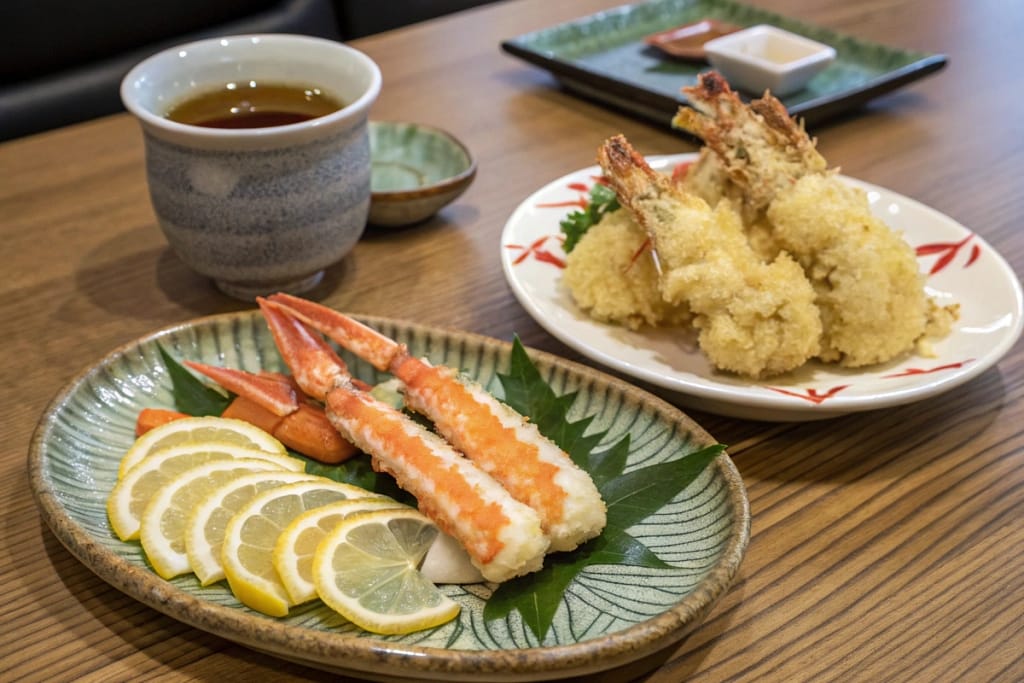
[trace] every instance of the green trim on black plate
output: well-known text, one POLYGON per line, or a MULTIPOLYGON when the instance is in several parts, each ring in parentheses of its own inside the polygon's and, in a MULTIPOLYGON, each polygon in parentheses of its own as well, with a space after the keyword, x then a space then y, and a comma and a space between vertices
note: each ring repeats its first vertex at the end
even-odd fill
POLYGON ((811 80, 804 89, 781 99, 791 114, 814 124, 944 68, 946 56, 893 48, 804 23, 770 12, 727 0, 654 0, 609 10, 503 41, 501 45, 506 52, 552 72, 567 88, 589 99, 594 99, 668 126, 679 105, 688 103, 679 89, 695 82, 698 74, 711 68, 705 63, 675 59, 642 42, 646 35, 709 17, 744 27, 760 24, 773 25, 834 47, 838 53, 835 62, 811 80))

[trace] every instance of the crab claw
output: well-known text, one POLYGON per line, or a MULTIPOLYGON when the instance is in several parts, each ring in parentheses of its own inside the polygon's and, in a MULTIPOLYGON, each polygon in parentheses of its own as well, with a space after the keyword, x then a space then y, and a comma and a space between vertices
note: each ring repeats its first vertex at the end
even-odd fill
POLYGON ((277 303, 259 297, 257 301, 269 327, 279 352, 302 390, 310 396, 323 401, 331 389, 341 380, 351 378, 347 365, 324 339, 311 331, 300 321, 286 314, 277 303))
POLYGON ((323 333, 346 349, 368 362, 380 371, 388 371, 396 357, 403 355, 405 351, 402 345, 345 315, 314 302, 283 293, 270 296, 270 301, 286 313, 294 316, 323 333))
POLYGON ((287 447, 324 463, 333 464, 342 462, 359 451, 343 438, 332 425, 321 407, 309 404, 299 395, 291 379, 284 375, 267 372, 257 374, 241 370, 208 365, 191 361, 184 361, 185 365, 217 382, 220 386, 237 395, 223 413, 223 417, 239 419, 254 425, 273 435, 287 447))
POLYGON ((236 369, 213 366, 187 360, 183 363, 188 367, 210 378, 229 391, 247 398, 275 415, 283 417, 296 411, 300 405, 294 389, 288 379, 280 375, 266 374, 256 374, 236 369))

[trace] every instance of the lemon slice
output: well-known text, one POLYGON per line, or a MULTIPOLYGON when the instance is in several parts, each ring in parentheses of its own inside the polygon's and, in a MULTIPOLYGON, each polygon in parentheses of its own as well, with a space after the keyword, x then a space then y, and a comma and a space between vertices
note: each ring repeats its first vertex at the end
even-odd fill
POLYGON ((319 481, 289 484, 262 493, 242 507, 228 522, 221 551, 221 559, 229 586, 237 598, 247 606, 271 616, 286 616, 290 606, 288 595, 273 565, 272 553, 279 535, 296 517, 308 510, 343 499, 368 497, 375 495, 363 489, 324 478, 319 481))
POLYGON ((212 490, 244 474, 272 471, 278 468, 277 464, 264 460, 247 458, 239 459, 216 460, 185 470, 169 480, 147 504, 140 521, 140 539, 142 547, 155 571, 163 578, 168 579, 191 571, 185 545, 185 532, 187 519, 194 506, 212 490))
POLYGON ((296 517, 284 530, 277 539, 272 556, 274 566, 293 606, 318 598, 312 578, 312 564, 314 553, 321 540, 341 521, 352 514, 373 510, 403 508, 408 507, 390 498, 382 496, 343 500, 310 510, 296 517))
POLYGON ((423 577, 417 567, 439 533, 437 527, 419 512, 409 508, 358 513, 343 520, 323 539, 314 556, 313 575, 317 593, 324 602, 359 627, 378 634, 402 634, 433 627, 453 619, 460 611, 459 605, 445 595, 432 583, 423 577))
POLYGON ((185 545, 189 564, 204 587, 226 578, 220 556, 226 527, 231 518, 245 505, 262 492, 288 484, 309 481, 323 481, 322 477, 304 473, 276 471, 243 475, 209 492, 207 496, 195 506, 187 520, 185 532, 185 545))
POLYGON ((211 443, 191 443, 167 448, 146 457, 128 471, 121 480, 116 483, 107 501, 107 512, 113 529, 121 540, 130 540, 139 538, 141 517, 147 504, 160 488, 178 474, 190 468, 210 461, 245 458, 253 458, 272 462, 289 471, 302 471, 305 466, 304 461, 284 455, 271 453, 231 444, 211 443))
POLYGON ((123 478, 133 466, 149 455, 174 446, 194 444, 224 443, 285 455, 287 450, 277 439, 261 429, 241 420, 217 417, 190 417, 173 421, 150 430, 137 439, 122 458, 119 468, 118 477, 123 478))

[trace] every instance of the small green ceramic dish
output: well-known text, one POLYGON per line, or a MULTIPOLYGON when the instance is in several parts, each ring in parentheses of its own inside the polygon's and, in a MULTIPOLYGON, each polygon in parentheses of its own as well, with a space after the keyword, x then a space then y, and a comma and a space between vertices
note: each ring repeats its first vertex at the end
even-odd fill
POLYGON ((428 219, 463 193, 473 181, 476 171, 476 163, 467 147, 450 134, 440 129, 420 124, 397 122, 371 122, 369 126, 372 163, 372 194, 369 221, 373 225, 394 227, 414 224, 428 219))

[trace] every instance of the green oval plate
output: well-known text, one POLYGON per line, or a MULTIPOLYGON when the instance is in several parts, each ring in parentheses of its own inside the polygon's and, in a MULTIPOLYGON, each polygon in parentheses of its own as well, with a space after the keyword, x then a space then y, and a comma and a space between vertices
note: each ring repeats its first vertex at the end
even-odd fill
MULTIPOLYGON (((697 627, 734 578, 749 539, 749 507, 742 481, 729 458, 723 452, 685 490, 629 531, 671 566, 660 570, 608 564, 586 568, 569 586, 542 641, 514 612, 504 619, 485 621, 482 610, 494 587, 485 584, 443 587, 463 607, 458 619, 431 630, 395 637, 376 636, 357 629, 318 601, 295 609, 287 618, 270 619, 241 605, 223 582, 203 589, 192 575, 165 582, 150 569, 138 542, 119 542, 109 526, 104 503, 115 482, 120 458, 132 442, 135 418, 142 406, 173 406, 170 381, 159 355, 158 344, 176 357, 252 370, 283 368, 262 318, 254 311, 200 319, 160 330, 120 347, 73 379, 55 398, 42 417, 33 438, 29 458, 31 486, 42 515, 57 537, 80 561, 113 586, 153 608, 190 625, 255 649, 318 668, 377 680, 528 681, 556 679, 627 666, 639 674, 640 659, 676 643, 697 627)), ((715 441, 677 408, 620 380, 546 353, 530 351, 531 360, 556 394, 577 393, 569 418, 594 417, 589 430, 608 432, 598 450, 631 435, 627 469, 668 462, 715 441)), ((512 344, 484 337, 360 315, 367 323, 410 347, 411 353, 460 369, 500 396, 499 372, 508 372, 512 344)), ((370 366, 345 354, 353 374, 373 383, 382 379, 370 366)))

